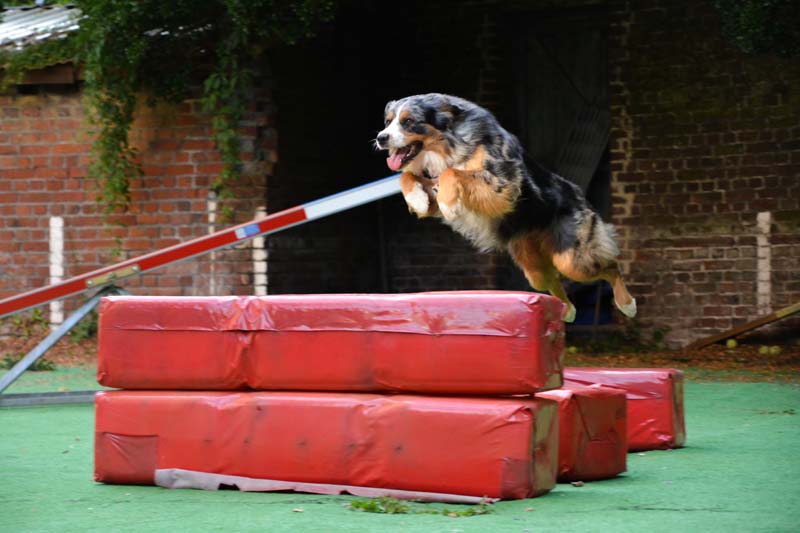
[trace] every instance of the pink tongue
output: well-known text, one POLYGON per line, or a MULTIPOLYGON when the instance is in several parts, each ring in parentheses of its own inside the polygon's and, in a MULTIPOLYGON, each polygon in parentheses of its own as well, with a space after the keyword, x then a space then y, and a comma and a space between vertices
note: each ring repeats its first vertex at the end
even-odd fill
POLYGON ((392 170, 395 171, 399 170, 402 165, 403 155, 396 153, 386 159, 388 167, 392 170))

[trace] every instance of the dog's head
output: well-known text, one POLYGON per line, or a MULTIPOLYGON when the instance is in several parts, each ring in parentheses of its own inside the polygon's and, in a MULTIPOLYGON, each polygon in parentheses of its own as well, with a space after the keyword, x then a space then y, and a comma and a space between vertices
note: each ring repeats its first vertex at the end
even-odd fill
POLYGON ((397 171, 406 167, 424 151, 433 151, 447 159, 453 148, 453 129, 466 103, 455 97, 435 93, 411 96, 387 103, 384 113, 385 127, 376 137, 375 145, 378 150, 388 150, 387 164, 391 170, 397 171))

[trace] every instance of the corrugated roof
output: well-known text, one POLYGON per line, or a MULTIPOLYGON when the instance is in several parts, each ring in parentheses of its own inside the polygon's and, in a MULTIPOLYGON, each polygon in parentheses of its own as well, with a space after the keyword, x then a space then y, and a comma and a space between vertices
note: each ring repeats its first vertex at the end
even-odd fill
POLYGON ((78 23, 81 13, 79 9, 72 5, 52 5, 54 6, 31 7, 9 7, 2 11, 2 21, 0 21, 0 48, 7 49, 20 49, 31 43, 47 40, 63 38, 69 33, 78 29, 78 23))

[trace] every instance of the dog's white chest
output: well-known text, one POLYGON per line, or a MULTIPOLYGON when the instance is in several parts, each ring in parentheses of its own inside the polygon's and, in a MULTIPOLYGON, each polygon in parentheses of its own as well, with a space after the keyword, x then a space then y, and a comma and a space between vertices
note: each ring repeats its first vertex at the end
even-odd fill
POLYGON ((418 176, 424 176, 437 177, 448 168, 447 161, 440 154, 426 150, 421 153, 411 164, 407 170, 418 176))
POLYGON ((449 225, 452 229, 468 239, 471 243, 482 251, 488 251, 499 248, 501 244, 497 234, 498 221, 474 212, 467 209, 462 206, 458 205, 456 209, 447 214, 444 219, 445 223, 449 225))

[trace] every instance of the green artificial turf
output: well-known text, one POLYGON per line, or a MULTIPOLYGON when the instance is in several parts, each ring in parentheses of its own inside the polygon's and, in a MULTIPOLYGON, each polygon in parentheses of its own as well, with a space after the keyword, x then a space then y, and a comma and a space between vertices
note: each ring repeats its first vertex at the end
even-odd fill
POLYGON ((688 441, 686 449, 629 454, 628 473, 616 479, 587 483, 581 487, 559 484, 553 492, 537 499, 496 503, 491 514, 456 518, 426 514, 374 514, 349 510, 352 497, 227 491, 168 490, 154 487, 100 485, 92 481, 93 413, 92 405, 10 408, 0 409, 0 470, 4 475, 0 490, 0 531, 18 532, 223 531, 296 531, 401 532, 594 531, 612 532, 675 531, 797 531, 800 523, 800 458, 796 457, 800 438, 800 386, 764 383, 688 383, 685 390, 688 441))
POLYGON ((27 371, 21 374, 4 392, 9 394, 26 393, 59 392, 93 390, 105 389, 97 383, 95 365, 87 365, 74 367, 59 367, 51 371, 27 371))

